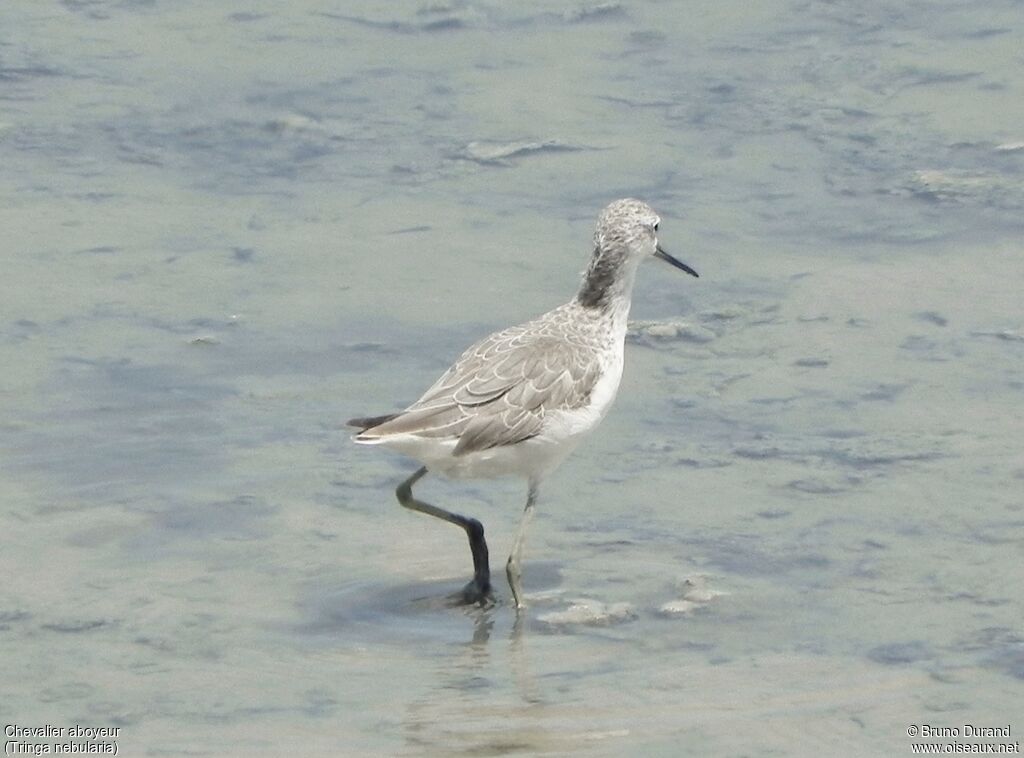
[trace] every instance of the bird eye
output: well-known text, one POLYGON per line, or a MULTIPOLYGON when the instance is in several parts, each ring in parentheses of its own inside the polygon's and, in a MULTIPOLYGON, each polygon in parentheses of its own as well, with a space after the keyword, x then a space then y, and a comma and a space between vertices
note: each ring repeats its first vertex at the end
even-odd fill
POLYGON ((653 229, 656 233, 658 230, 660 222, 656 222, 653 226, 653 229))

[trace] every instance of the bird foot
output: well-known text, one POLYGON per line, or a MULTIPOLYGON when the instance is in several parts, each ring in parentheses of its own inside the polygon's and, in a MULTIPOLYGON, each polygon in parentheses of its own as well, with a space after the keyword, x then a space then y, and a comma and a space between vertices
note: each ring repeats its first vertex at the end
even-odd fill
POLYGON ((447 598, 452 606, 465 605, 478 605, 482 607, 486 607, 494 604, 495 600, 490 582, 489 580, 483 580, 475 578, 465 585, 461 591, 454 593, 447 598))

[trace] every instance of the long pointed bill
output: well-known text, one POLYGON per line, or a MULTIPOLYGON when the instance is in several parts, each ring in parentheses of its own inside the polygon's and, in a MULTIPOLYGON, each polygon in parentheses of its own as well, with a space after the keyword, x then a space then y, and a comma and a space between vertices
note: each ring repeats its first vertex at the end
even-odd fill
POLYGON ((689 274, 695 277, 700 277, 694 269, 670 255, 658 245, 656 248, 655 257, 656 257, 689 274))

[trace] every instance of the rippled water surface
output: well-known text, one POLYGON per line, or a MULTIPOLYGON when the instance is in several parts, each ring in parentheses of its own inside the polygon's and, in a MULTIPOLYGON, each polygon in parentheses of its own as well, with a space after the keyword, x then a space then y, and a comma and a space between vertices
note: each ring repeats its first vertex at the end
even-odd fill
MULTIPOLYGON (((0 722, 21 727, 116 727, 119 755, 909 755, 911 724, 1005 726, 1024 733, 1024 311, 1020 294, 1024 273, 1024 9, 1019 2, 505 3, 17 1, 0 4, 0 327, 4 373, 0 396, 0 722), (525 558, 529 611, 517 621, 506 599, 490 610, 450 609, 443 599, 468 579, 469 555, 459 530, 398 508, 392 489, 416 464, 349 444, 344 418, 393 410, 416 397, 471 340, 564 302, 574 292, 598 209, 619 196, 641 196, 662 214, 661 243, 702 273, 698 281, 655 262, 640 271, 621 397, 599 431, 546 483, 525 558)), ((483 520, 499 575, 526 492, 518 481, 449 482, 428 477, 417 494, 483 520)))

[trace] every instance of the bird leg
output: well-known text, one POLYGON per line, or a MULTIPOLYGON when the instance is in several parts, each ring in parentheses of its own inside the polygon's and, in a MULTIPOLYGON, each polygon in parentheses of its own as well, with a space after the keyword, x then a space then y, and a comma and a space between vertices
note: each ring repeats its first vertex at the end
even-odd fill
POLYGON ((526 531, 534 513, 534 507, 538 494, 538 485, 531 481, 527 500, 506 566, 506 572, 513 596, 517 612, 524 607, 521 577, 521 560, 526 531))
POLYGON ((403 507, 439 518, 461 527, 467 532, 474 565, 474 578, 460 592, 453 596, 460 604, 483 604, 492 599, 488 550, 484 536, 484 527, 478 520, 462 516, 416 499, 412 493, 412 486, 427 473, 427 467, 422 467, 397 487, 396 493, 398 500, 403 507))

